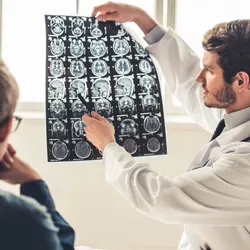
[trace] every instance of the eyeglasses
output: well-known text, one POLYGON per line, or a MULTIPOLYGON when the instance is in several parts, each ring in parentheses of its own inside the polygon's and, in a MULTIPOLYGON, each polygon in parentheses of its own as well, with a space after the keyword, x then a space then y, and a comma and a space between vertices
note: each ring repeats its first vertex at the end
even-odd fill
MULTIPOLYGON (((12 124, 11 134, 12 133, 14 133, 18 128, 22 120, 22 118, 18 116, 15 116, 15 114, 12 118, 13 119, 12 124)), ((5 118, 4 120, 0 121, 0 127, 4 126, 8 121, 9 121, 10 117, 5 118)))

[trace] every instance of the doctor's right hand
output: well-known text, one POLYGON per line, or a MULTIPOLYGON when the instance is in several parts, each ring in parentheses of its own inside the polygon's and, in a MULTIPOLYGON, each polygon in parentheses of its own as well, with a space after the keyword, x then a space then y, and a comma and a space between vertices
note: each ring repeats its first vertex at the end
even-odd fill
POLYGON ((155 21, 142 9, 136 6, 131 5, 123 3, 108 2, 101 5, 94 7, 92 14, 92 16, 96 16, 97 20, 100 21, 111 21, 109 20, 115 21, 121 23, 130 22, 134 22, 140 27, 142 31, 146 34, 151 30, 157 25, 155 21))

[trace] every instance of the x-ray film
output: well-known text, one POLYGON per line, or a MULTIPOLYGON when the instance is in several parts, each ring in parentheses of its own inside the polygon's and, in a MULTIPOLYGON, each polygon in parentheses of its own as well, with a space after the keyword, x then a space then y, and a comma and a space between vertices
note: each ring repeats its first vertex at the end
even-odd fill
POLYGON ((122 146, 133 156, 143 156, 167 154, 166 136, 163 107, 158 76, 153 62, 147 51, 124 29, 123 25, 113 22, 99 22, 93 17, 67 16, 56 16, 46 15, 47 42, 46 49, 46 114, 47 136, 47 153, 49 162, 94 160, 102 158, 102 153, 87 140, 84 129, 85 124, 80 120, 84 114, 95 111, 109 120, 115 129, 115 135, 117 143, 122 146))

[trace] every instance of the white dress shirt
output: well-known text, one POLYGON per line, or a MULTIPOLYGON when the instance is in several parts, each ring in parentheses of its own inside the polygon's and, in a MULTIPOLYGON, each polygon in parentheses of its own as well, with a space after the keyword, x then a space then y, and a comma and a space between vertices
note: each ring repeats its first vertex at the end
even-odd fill
MULTIPOLYGON (((250 142, 240 142, 250 136, 250 108, 245 109, 224 116, 226 125, 224 131, 214 140, 206 144, 197 155, 189 167, 190 171, 172 179, 167 176, 157 173, 146 163, 139 163, 121 147, 115 143, 108 144, 105 148, 103 155, 103 160, 107 182, 114 186, 135 209, 148 216, 165 223, 185 224, 185 231, 179 245, 179 250, 200 250, 200 246, 206 243, 214 250, 250 250, 250 142)), ((150 44, 147 48, 149 52, 158 62, 168 85, 172 91, 183 104, 187 111, 195 120, 200 125, 208 130, 213 131, 224 114, 223 110, 207 108, 203 103, 203 92, 200 84, 195 83, 195 78, 200 69, 199 59, 180 37, 172 29, 164 30, 159 25, 144 38, 150 44), (154 36, 159 40, 153 40, 154 36)))

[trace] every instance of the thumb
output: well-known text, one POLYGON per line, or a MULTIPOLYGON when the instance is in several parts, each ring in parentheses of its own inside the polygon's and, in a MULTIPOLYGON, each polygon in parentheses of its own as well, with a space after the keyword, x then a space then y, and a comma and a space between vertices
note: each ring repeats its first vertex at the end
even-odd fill
POLYGON ((101 120, 102 118, 102 116, 96 112, 91 112, 92 119, 93 118, 94 118, 98 120, 101 120))

